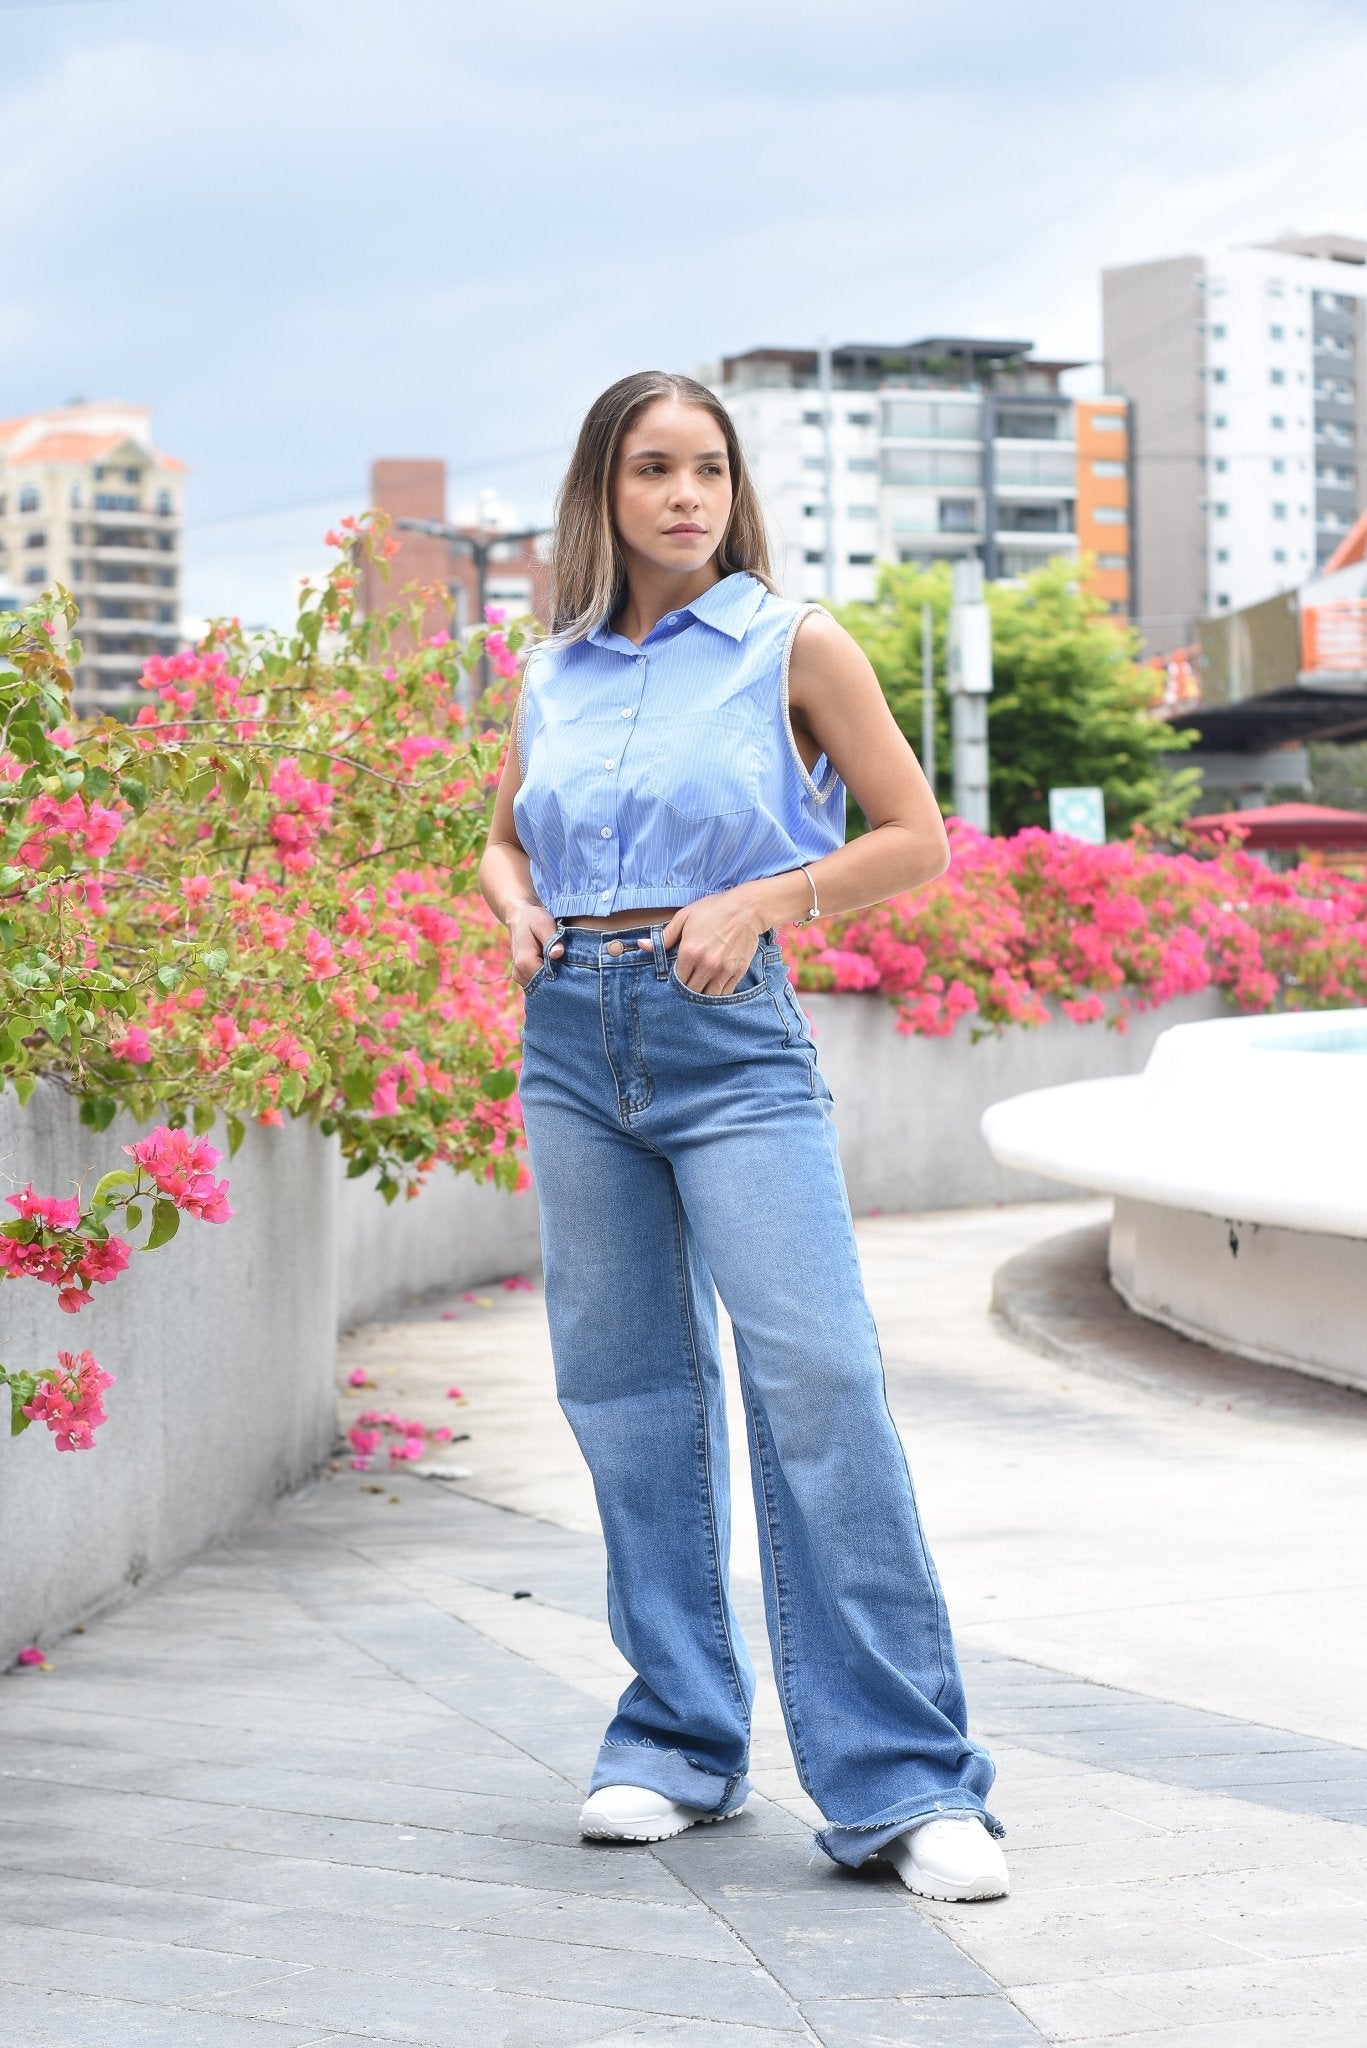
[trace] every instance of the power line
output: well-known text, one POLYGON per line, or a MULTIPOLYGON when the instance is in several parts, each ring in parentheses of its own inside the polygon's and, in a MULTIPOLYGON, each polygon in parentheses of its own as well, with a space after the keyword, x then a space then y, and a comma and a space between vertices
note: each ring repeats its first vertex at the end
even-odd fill
MULTIPOLYGON (((247 506, 228 511, 199 516, 185 522, 188 530, 264 518, 288 511, 318 508, 341 501, 352 502, 366 497, 366 490, 351 483, 313 492, 310 496, 247 506)), ((525 462, 564 452, 563 443, 555 446, 519 451, 447 469, 447 479, 482 475, 492 470, 503 469, 525 462)))

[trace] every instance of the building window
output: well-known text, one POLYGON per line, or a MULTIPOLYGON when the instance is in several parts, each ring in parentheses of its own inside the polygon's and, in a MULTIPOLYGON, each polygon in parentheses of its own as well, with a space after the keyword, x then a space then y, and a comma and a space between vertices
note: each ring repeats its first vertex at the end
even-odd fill
POLYGON ((824 456, 818 455, 803 456, 802 465, 805 470, 825 471, 826 463, 824 456))
POLYGON ((1216 597, 1216 603, 1217 607, 1228 607, 1230 603, 1230 598, 1228 593, 1219 593, 1216 597))
POLYGON ((136 495, 125 492, 96 492, 94 500, 95 509, 107 511, 137 511, 139 507, 136 495))
POLYGON ((806 550, 805 555, 805 560, 808 565, 819 565, 825 562, 824 552, 820 550, 806 550))
POLYGON ((1274 474, 1284 474, 1286 469, 1286 463, 1284 458, 1272 458, 1271 467, 1274 474))
POLYGON ((846 467, 850 472, 861 473, 877 473, 879 468, 879 462, 877 457, 860 457, 847 457, 846 467))
POLYGON ((1278 549, 1273 551, 1273 563, 1279 565, 1284 565, 1287 561, 1287 553, 1285 549, 1278 549))
POLYGON ((1220 564, 1228 563, 1230 557, 1228 548, 1220 548, 1215 551, 1215 561, 1220 564))
POLYGON ((1126 423, 1125 414, 1118 412, 1094 412, 1090 418, 1095 431, 1123 433, 1126 423))
POLYGON ((848 517, 852 519, 859 519, 876 520, 879 515, 877 505, 853 504, 845 508, 848 517))
POLYGON ((34 564, 27 567, 24 572, 23 580, 26 585, 43 585, 46 580, 46 571, 44 565, 34 564))
POLYGON ((875 415, 867 411, 855 411, 847 414, 847 423, 852 426, 863 427, 869 427, 875 424, 875 415))
POLYGON ((1284 329, 1282 325, 1274 324, 1269 327, 1269 338, 1274 342, 1280 342, 1284 340, 1284 329))
POLYGON ((35 486, 25 486, 18 494, 17 508, 20 513, 36 512, 40 509, 40 494, 35 486))
POLYGON ((877 557, 871 553, 849 553, 848 558, 848 564, 852 567, 874 566, 877 557))
POLYGON ((1217 367, 1212 369, 1211 374, 1212 381, 1217 384, 1224 384, 1227 380, 1227 373, 1225 367, 1217 367))
POLYGON ((1097 506, 1092 509, 1091 517, 1094 523, 1100 525, 1125 525, 1128 517, 1124 507, 1097 506))
POLYGON ((1125 571, 1128 566, 1128 558, 1122 554, 1103 554, 1096 555, 1096 565, 1098 569, 1110 571, 1125 571))
POLYGON ((72 509, 80 509, 83 501, 82 487, 79 481, 73 481, 70 487, 69 498, 69 504, 72 509))
POLYGON ((1123 462, 1111 459, 1094 459, 1091 464, 1091 472, 1094 477, 1103 479, 1124 478, 1126 474, 1126 467, 1123 462))
POLYGON ((1285 430, 1285 420, 1283 416, 1273 414, 1270 418, 1270 426, 1272 430, 1277 431, 1285 430))
POLYGON ((1227 428, 1228 424, 1227 416, 1222 414, 1213 415, 1212 424, 1215 429, 1220 430, 1227 428))
POLYGON ((939 531, 947 533, 971 533, 977 531, 979 525, 977 502, 970 498, 943 498, 939 501, 938 514, 939 531))
POLYGON ((821 517, 824 513, 824 507, 820 504, 805 504, 802 509, 804 517, 821 517))
POLYGON ((1272 517, 1277 520, 1284 520, 1287 516, 1287 505, 1283 502, 1274 502, 1271 507, 1272 517))
POLYGON ((1227 503, 1223 502, 1216 502, 1212 508, 1215 518, 1226 518, 1229 514, 1229 507, 1227 503))
POLYGON ((1211 329, 1212 337, 1216 339, 1222 339, 1226 338, 1227 332, 1227 327, 1223 324, 1214 324, 1211 329))
POLYGON ((1228 471, 1228 462, 1226 458, 1221 457, 1214 459, 1212 466, 1215 472, 1223 474, 1228 471))
POLYGON ((24 546, 29 549, 45 548, 47 544, 47 536, 45 531, 32 530, 25 537, 24 546))
POLYGON ((157 494, 156 507, 158 514, 165 516, 170 514, 173 510, 173 501, 171 493, 167 490, 162 490, 157 494))
POLYGON ((1283 385, 1287 381, 1284 369, 1274 367, 1269 371, 1270 382, 1275 385, 1283 385))
POLYGON ((823 411, 817 411, 805 411, 802 416, 802 425, 817 427, 823 427, 825 417, 823 411))

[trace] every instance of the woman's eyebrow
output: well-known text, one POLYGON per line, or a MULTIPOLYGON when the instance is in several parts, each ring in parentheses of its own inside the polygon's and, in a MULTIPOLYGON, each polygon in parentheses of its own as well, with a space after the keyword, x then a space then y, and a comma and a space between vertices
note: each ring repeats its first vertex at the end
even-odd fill
MULTIPOLYGON (((670 451, 651 449, 630 450, 626 460, 652 459, 669 460, 675 459, 670 451)), ((698 461, 713 461, 725 458, 726 452, 724 448, 701 453, 691 459, 698 461)))

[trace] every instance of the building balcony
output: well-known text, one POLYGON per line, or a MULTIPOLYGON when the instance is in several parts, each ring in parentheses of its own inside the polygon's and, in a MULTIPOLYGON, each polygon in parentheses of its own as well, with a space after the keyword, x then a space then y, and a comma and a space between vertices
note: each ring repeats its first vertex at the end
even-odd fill
POLYGON ((1054 554, 1072 554, 1077 552, 1077 533, 1071 529, 1049 531, 998 528, 993 536, 998 549, 1024 549, 1045 557, 1054 554))
POLYGON ((164 584, 147 579, 106 581, 102 579, 71 586, 81 603, 91 598, 122 602, 149 602, 174 603, 176 595, 176 583, 164 584))
POLYGON ((174 551, 161 550, 157 536, 149 532, 142 540, 131 533, 112 543, 81 544, 83 553, 100 563, 114 563, 146 564, 149 558, 175 561, 174 551))
POLYGON ((86 634, 95 632, 118 633, 132 633, 177 639, 180 634, 179 620, 164 621, 150 618, 130 617, 115 617, 81 611, 78 630, 86 634))

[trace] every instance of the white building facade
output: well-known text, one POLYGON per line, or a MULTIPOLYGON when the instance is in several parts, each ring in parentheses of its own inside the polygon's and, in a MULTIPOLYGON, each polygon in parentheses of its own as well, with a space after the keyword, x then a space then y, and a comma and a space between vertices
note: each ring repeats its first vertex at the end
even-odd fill
POLYGON ((0 422, 0 582, 21 603, 60 582, 78 601, 82 658, 75 677, 75 707, 82 712, 110 711, 137 699, 136 679, 148 655, 172 653, 181 645, 181 541, 185 465, 153 446, 149 408, 116 403, 80 404, 0 422))
POLYGON ((1080 508, 1086 525, 1097 496, 1115 500, 1099 507, 1112 584, 1104 593, 1117 612, 1128 606, 1127 418, 1123 404, 1103 400, 1094 410, 1119 427, 1101 451, 1079 451, 1077 404, 1060 387, 1060 376, 1073 364, 1035 361, 1028 342, 934 337, 896 346, 846 344, 831 351, 827 371, 817 350, 760 348, 722 360, 709 377, 737 424, 769 521, 776 566, 786 596, 842 602, 872 600, 880 564, 978 558, 990 578, 1020 576, 1053 555, 1078 553, 1080 508), (1102 479, 1116 473, 1118 489, 1093 491, 1092 470, 1102 479))
POLYGON ((1248 607, 1304 581, 1322 567, 1352 528, 1362 505, 1367 462, 1367 242, 1324 235, 1288 237, 1267 246, 1224 248, 1103 273, 1107 384, 1134 400, 1139 556, 1146 592, 1141 625, 1154 652, 1192 642, 1200 618, 1248 607))

